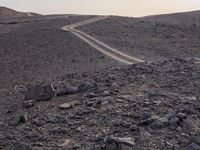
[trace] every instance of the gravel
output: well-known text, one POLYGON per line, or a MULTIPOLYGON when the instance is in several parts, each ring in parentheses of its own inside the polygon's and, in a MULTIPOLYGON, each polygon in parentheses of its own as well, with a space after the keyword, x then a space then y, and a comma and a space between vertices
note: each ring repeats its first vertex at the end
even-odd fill
MULTIPOLYGON (((200 65, 196 64, 194 59, 185 59, 179 58, 176 59, 151 63, 144 63, 121 67, 114 67, 101 70, 94 73, 82 74, 75 74, 50 81, 56 87, 64 87, 70 85, 76 87, 83 85, 88 85, 86 90, 72 94, 55 96, 48 101, 35 101, 33 106, 25 108, 23 107, 24 93, 16 93, 14 88, 2 103, 6 106, 2 115, 0 145, 4 148, 12 147, 16 143, 25 143, 33 149, 62 149, 66 148, 83 149, 119 149, 123 150, 130 149, 199 149, 200 110, 199 106, 200 74, 200 65), (16 109, 12 108, 14 104, 16 109)), ((26 89, 31 84, 35 84, 34 82, 24 85, 26 89)))

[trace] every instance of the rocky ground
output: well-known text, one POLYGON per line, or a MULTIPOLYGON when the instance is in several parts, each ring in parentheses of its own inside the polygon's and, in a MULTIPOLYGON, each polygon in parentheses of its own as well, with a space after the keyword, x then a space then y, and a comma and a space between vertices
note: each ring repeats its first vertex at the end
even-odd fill
POLYGON ((41 16, 17 18, 0 19, 0 126, 0 149, 11 150, 42 150, 46 149, 59 150, 92 150, 135 150, 147 149, 154 150, 158 149, 187 150, 200 150, 200 58, 200 53, 199 49, 200 29, 198 25, 189 24, 185 25, 162 22, 155 22, 155 18, 137 18, 111 17, 96 23, 89 24, 79 29, 116 48, 135 57, 149 61, 128 66, 124 66, 100 53, 70 33, 62 31, 61 27, 88 19, 94 16, 74 16, 53 15, 49 16, 41 16))
POLYGON ((42 17, 26 18, 21 18, 9 19, 0 21, 2 25, 0 28, 0 69, 0 78, 1 82, 0 87, 0 91, 13 86, 18 83, 24 82, 37 81, 51 80, 56 78, 57 76, 61 76, 66 74, 92 71, 119 64, 104 56, 100 53, 70 33, 62 31, 61 27, 88 19, 93 16, 71 16, 67 17, 57 16, 40 16, 42 17))
POLYGON ((3 149, 23 150, 28 149, 68 149, 87 150, 91 149, 98 150, 112 150, 151 149, 198 150, 200 149, 200 103, 199 99, 200 95, 200 63, 194 59, 183 59, 176 59, 151 63, 142 63, 124 67, 114 67, 94 72, 96 73, 71 74, 50 82, 34 83, 36 82, 17 85, 8 93, 6 98, 1 99, 1 104, 5 107, 1 110, 0 139, 0 148, 3 149))
POLYGON ((164 15, 146 18, 139 18, 119 17, 113 16, 107 19, 84 26, 79 27, 79 29, 95 37, 101 41, 106 43, 109 45, 135 57, 146 60, 151 61, 169 59, 179 57, 200 57, 200 52, 199 50, 200 46, 199 42, 200 38, 199 11, 197 14, 193 13, 184 13, 172 15, 164 15))

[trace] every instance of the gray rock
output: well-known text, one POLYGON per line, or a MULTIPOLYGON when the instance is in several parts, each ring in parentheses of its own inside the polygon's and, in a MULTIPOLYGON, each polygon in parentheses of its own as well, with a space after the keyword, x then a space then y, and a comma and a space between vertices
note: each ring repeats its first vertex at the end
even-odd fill
POLYGON ((25 109, 26 108, 29 108, 34 106, 34 102, 36 101, 33 100, 27 100, 29 101, 24 101, 23 105, 25 109))
POLYGON ((191 139, 192 142, 196 144, 200 145, 200 136, 193 136, 191 139))
POLYGON ((169 125, 171 129, 176 129, 179 125, 180 121, 178 117, 173 117, 169 119, 169 125))
POLYGON ((94 98, 89 100, 86 102, 86 104, 87 106, 95 108, 100 108, 102 103, 102 102, 101 98, 94 98))
POLYGON ((176 114, 176 115, 179 119, 180 121, 187 118, 187 115, 184 113, 180 113, 182 112, 176 114))
POLYGON ((137 125, 140 126, 147 126, 153 123, 154 121, 155 120, 150 118, 145 120, 140 121, 137 125))
POLYGON ((183 120, 182 125, 183 128, 188 130, 191 131, 195 131, 200 129, 200 119, 196 116, 189 116, 191 117, 187 117, 187 119, 183 120))
POLYGON ((131 126, 129 129, 131 132, 132 133, 135 135, 139 134, 140 129, 138 128, 140 127, 135 126, 131 126))
POLYGON ((29 146, 25 144, 19 144, 21 143, 15 145, 10 149, 13 150, 31 150, 33 149, 29 146))
POLYGON ((134 146, 135 144, 135 139, 134 139, 130 137, 125 137, 121 138, 112 136, 108 137, 107 136, 104 140, 105 142, 112 143, 117 143, 119 146, 119 144, 123 144, 129 146, 134 146))
POLYGON ((81 84, 80 84, 78 88, 78 89, 80 92, 84 92, 92 89, 96 89, 97 88, 97 84, 93 82, 86 82, 81 84))
POLYGON ((27 91, 25 93, 25 100, 30 100, 45 101, 50 100, 54 95, 54 89, 52 85, 33 85, 29 87, 28 87, 27 91))
POLYGON ((65 88, 57 92, 56 95, 59 96, 67 95, 79 93, 77 92, 81 91, 77 88, 79 87, 71 86, 66 86, 65 88))
POLYGON ((61 109, 68 109, 76 107, 75 106, 80 104, 80 101, 71 101, 73 102, 65 103, 62 104, 58 107, 61 109))
POLYGON ((157 119, 153 122, 150 124, 150 128, 155 130, 159 130, 168 126, 169 125, 168 120, 167 118, 159 118, 157 119))
POLYGON ((185 150, 200 150, 200 146, 194 143, 192 143, 186 147, 185 150))
POLYGON ((143 114, 143 118, 144 120, 150 118, 151 116, 151 114, 147 112, 144 112, 143 114))
POLYGON ((25 85, 20 85, 16 84, 14 87, 14 91, 17 93, 24 94, 24 93, 26 90, 26 89, 25 85))
POLYGON ((91 98, 92 98, 96 97, 95 93, 91 92, 86 94, 85 93, 84 97, 91 98))
POLYGON ((187 105, 183 107, 180 111, 180 112, 188 114, 195 114, 196 112, 193 105, 187 105))
POLYGON ((20 115, 13 117, 10 121, 10 125, 14 125, 15 126, 26 123, 27 121, 27 116, 25 115, 20 115))
POLYGON ((143 129, 142 128, 139 134, 139 141, 145 142, 143 141, 149 141, 152 137, 152 135, 150 133, 143 129))
POLYGON ((118 144, 116 143, 109 143, 105 146, 105 150, 118 150, 118 144))

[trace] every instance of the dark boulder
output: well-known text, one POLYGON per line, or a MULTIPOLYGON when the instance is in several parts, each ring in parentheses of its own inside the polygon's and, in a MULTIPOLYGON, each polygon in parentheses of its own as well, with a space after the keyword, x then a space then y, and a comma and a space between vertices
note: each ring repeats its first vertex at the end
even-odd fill
POLYGON ((33 149, 29 146, 25 144, 23 144, 17 143, 19 144, 15 144, 11 149, 12 150, 31 150, 33 149))
POLYGON ((25 93, 25 100, 30 100, 45 101, 50 100, 54 95, 54 89, 52 85, 32 85, 28 87, 25 93))

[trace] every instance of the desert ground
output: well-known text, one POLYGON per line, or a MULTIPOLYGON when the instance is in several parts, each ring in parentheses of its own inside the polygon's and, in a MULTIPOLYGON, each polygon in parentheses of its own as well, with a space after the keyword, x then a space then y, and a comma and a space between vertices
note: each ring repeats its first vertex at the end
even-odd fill
POLYGON ((40 15, 24 16, 13 15, 12 17, 0 17, 0 121, 0 149, 11 150, 117 150, 169 150, 200 150, 200 42, 199 11, 185 13, 171 14, 136 18, 113 16, 60 15, 52 15, 44 16, 40 15))

